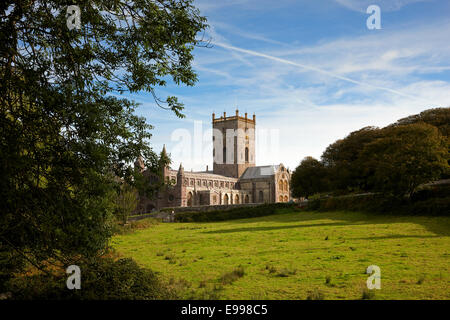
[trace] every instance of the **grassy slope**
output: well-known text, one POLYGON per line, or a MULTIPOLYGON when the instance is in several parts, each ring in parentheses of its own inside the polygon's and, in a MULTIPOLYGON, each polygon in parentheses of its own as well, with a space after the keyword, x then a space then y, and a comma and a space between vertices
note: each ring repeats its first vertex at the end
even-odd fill
POLYGON ((113 240, 113 245, 121 255, 132 257, 139 263, 161 273, 165 276, 171 275, 177 279, 185 279, 192 284, 191 289, 200 294, 220 283, 219 279, 224 273, 229 272, 241 264, 245 269, 245 275, 231 284, 224 284, 219 297, 229 299, 305 299, 309 292, 317 289, 324 294, 324 299, 360 299, 368 277, 364 270, 373 263, 381 268, 381 289, 376 291, 376 299, 450 299, 450 217, 408 217, 374 216, 345 212, 296 212, 257 218, 210 223, 165 223, 127 235, 116 236, 113 240), (325 284, 327 276, 332 280, 325 284))

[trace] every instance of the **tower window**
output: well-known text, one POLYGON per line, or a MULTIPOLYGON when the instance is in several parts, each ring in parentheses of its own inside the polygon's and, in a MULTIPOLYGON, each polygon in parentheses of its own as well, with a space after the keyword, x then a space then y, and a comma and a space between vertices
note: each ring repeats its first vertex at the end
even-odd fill
POLYGON ((226 147, 224 147, 223 150, 223 163, 226 164, 226 147))
POLYGON ((249 161, 249 150, 247 146, 245 149, 245 162, 248 163, 249 161))

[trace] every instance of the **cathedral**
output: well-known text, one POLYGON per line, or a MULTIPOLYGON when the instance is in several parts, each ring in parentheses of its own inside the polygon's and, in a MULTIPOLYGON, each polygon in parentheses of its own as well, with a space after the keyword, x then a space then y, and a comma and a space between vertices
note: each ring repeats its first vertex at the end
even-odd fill
MULTIPOLYGON (((199 172, 185 171, 182 165, 176 170, 166 167, 163 173, 164 178, 167 183, 154 199, 141 198, 137 210, 140 214, 170 207, 188 207, 241 204, 248 203, 265 203, 286 202, 290 201, 290 172, 283 164, 259 166, 255 166, 255 130, 256 122, 255 115, 248 119, 247 113, 241 117, 237 109, 235 115, 227 117, 226 112, 220 117, 216 118, 214 113, 212 114, 213 140, 213 169, 199 172)), ((143 163, 138 161, 134 164, 144 171, 143 163)), ((163 147, 163 153, 167 152, 163 147)))

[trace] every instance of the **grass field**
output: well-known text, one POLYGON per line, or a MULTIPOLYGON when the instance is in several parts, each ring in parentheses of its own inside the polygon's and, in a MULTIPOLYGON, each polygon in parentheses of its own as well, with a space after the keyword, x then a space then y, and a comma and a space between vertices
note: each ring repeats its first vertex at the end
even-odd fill
POLYGON ((184 298, 253 299, 305 299, 309 297, 325 299, 362 299, 367 278, 366 269, 370 264, 381 267, 381 289, 370 291, 374 299, 450 299, 450 217, 379 216, 345 212, 289 212, 265 217, 209 223, 163 223, 128 234, 113 237, 113 246, 120 255, 133 258, 140 264, 160 273, 163 278, 182 285, 184 298))

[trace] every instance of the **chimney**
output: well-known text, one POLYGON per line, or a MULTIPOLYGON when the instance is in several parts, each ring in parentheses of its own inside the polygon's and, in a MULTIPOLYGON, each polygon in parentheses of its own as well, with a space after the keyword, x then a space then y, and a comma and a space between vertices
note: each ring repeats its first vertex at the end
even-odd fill
POLYGON ((226 112, 224 112, 223 114, 224 120, 226 117, 226 112))
POLYGON ((246 111, 245 116, 246 121, 247 119, 247 117, 248 115, 246 111))
POLYGON ((240 110, 236 109, 236 114, 237 118, 239 115, 239 111, 240 110))

